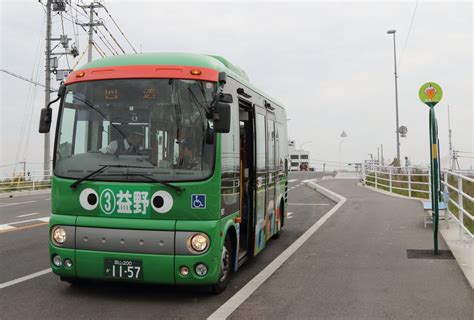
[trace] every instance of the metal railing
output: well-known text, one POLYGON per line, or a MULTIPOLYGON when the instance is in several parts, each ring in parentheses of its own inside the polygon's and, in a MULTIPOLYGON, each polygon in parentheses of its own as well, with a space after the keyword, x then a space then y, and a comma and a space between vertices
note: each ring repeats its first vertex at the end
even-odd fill
MULTIPOLYGON (((363 167, 362 177, 363 183, 368 186, 387 191, 391 193, 398 194, 412 198, 424 199, 431 200, 431 176, 429 167, 396 167, 371 165, 363 167)), ((440 192, 442 192, 442 199, 447 204, 448 219, 456 221, 459 226, 460 238, 466 234, 472 238, 474 237, 474 206, 473 202, 474 190, 474 172, 441 170, 440 181, 440 192)))
POLYGON ((47 189, 51 187, 51 171, 31 171, 25 172, 21 171, 10 174, 0 174, 0 193, 14 192, 19 191, 32 191, 44 189, 47 189))

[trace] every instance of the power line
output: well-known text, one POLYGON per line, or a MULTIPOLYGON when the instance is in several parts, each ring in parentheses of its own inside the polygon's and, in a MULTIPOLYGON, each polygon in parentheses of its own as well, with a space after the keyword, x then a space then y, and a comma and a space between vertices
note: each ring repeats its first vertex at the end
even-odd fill
MULTIPOLYGON (((107 27, 103 22, 103 20, 99 17, 98 13, 94 11, 94 12, 97 17, 97 18, 101 19, 102 23, 102 27, 106 30, 111 38, 116 44, 122 52, 124 54, 126 54, 125 50, 122 47, 115 38, 107 27)), ((103 8, 105 8, 104 6, 103 8)))
MULTIPOLYGON (((3 72, 7 74, 17 78, 42 87, 46 88, 47 87, 43 84, 28 78, 22 76, 7 70, 0 68, 0 72, 3 72)), ((55 88, 51 88, 50 92, 56 92, 59 91, 55 88)))
POLYGON ((109 16, 112 21, 120 32, 132 49, 136 54, 137 52, 133 46, 125 35, 124 33, 118 25, 117 23, 110 13, 108 9, 104 6, 104 9, 109 16))
POLYGON ((417 9, 418 3, 419 0, 416 0, 415 8, 414 9, 409 27, 409 28, 406 39, 405 40, 404 46, 399 59, 398 62, 398 66, 402 65, 401 64, 408 41, 413 24, 417 9))
POLYGON ((113 46, 108 40, 99 28, 95 28, 94 31, 98 36, 99 38, 102 42, 112 54, 113 55, 118 55, 118 53, 113 47, 113 46))
POLYGON ((104 58, 106 55, 104 51, 100 48, 96 42, 94 42, 93 45, 94 47, 102 58, 104 58))

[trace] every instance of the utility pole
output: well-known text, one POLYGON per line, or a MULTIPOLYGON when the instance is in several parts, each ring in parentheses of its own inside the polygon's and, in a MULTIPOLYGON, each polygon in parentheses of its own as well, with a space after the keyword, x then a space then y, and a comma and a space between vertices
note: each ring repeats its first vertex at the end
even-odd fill
POLYGON ((86 8, 89 9, 89 23, 81 24, 77 24, 84 27, 85 26, 89 26, 88 33, 89 38, 88 43, 88 62, 92 61, 92 49, 94 45, 93 34, 94 26, 99 26, 103 25, 103 23, 94 19, 93 14, 94 16, 94 9, 97 8, 101 8, 105 7, 100 3, 96 1, 92 2, 88 5, 78 5, 85 10, 86 8))
POLYGON ((380 147, 381 149, 381 164, 383 167, 384 163, 383 150, 383 145, 382 143, 380 147))
POLYGON ((454 158, 452 146, 452 139, 451 141, 452 136, 452 132, 450 124, 450 106, 448 103, 448 126, 449 144, 449 151, 450 165, 450 169, 452 172, 454 165, 454 158))
MULTIPOLYGON (((58 38, 52 38, 52 12, 63 13, 66 9, 66 2, 63 0, 47 0, 46 5, 46 14, 47 18, 46 22, 45 53, 45 107, 47 107, 50 101, 51 87, 51 73, 56 74, 56 80, 60 81, 72 70, 66 69, 58 70, 58 60, 57 56, 71 55, 75 58, 78 54, 76 45, 69 50, 69 40, 72 40, 66 36, 68 35, 62 35, 58 38), (54 49, 58 47, 58 44, 52 48, 52 41, 59 41, 65 52, 57 53, 53 53, 54 49)), ((44 178, 45 180, 49 179, 51 167, 51 158, 50 133, 44 133, 44 153, 43 164, 44 178)))
MULTIPOLYGON (((47 0, 46 7, 47 20, 46 23, 46 33, 45 64, 45 107, 47 107, 50 101, 51 85, 51 0, 47 0)), ((49 132, 44 134, 44 158, 43 160, 44 180, 47 180, 49 176, 48 172, 50 171, 50 136, 49 132)))
POLYGON ((396 42, 395 37, 396 30, 390 30, 386 32, 389 34, 393 34, 394 57, 394 66, 395 88, 395 95, 396 117, 396 137, 397 149, 396 147, 397 153, 397 158, 400 162, 400 134, 399 121, 398 100, 398 85, 397 81, 398 77, 397 70, 396 46, 396 42))

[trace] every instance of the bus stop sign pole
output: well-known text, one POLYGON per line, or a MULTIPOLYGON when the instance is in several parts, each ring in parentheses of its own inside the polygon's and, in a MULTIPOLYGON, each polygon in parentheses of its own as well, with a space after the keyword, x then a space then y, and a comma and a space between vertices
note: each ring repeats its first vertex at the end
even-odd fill
POLYGON ((419 90, 419 94, 420 100, 430 108, 429 113, 430 144, 431 180, 431 192, 433 228, 434 242, 434 254, 439 255, 438 242, 439 205, 439 181, 438 142, 437 124, 435 114, 434 107, 442 99, 442 89, 437 83, 429 82, 423 85, 419 90))

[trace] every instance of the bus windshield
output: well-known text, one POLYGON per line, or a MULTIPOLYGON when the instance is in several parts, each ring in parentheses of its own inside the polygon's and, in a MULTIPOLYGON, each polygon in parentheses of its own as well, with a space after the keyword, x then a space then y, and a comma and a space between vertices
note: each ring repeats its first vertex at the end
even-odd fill
POLYGON ((182 181, 203 180, 211 175, 214 165, 214 137, 207 113, 216 91, 216 83, 192 80, 166 79, 121 79, 81 82, 69 85, 63 99, 56 141, 54 172, 59 177, 81 179, 104 166, 111 168, 92 176, 90 180, 136 181, 149 181, 153 179, 163 181, 182 181))

